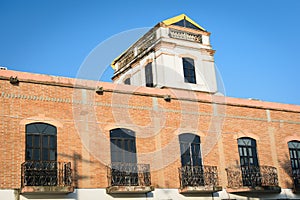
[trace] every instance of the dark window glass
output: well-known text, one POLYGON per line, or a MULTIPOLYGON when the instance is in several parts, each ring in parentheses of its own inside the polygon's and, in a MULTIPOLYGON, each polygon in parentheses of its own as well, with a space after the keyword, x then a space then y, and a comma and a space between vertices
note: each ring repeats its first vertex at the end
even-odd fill
POLYGON ((130 78, 126 78, 124 82, 124 84, 128 85, 132 85, 131 84, 130 78))
POLYGON ((50 141, 49 146, 51 149, 55 149, 56 147, 56 137, 54 136, 50 136, 50 141))
POLYGON ((111 161, 112 163, 116 162, 131 163, 135 163, 137 162, 136 155, 136 150, 135 133, 128 129, 118 128, 110 131, 111 151, 111 161))
POLYGON ((33 153, 33 149, 27 149, 26 154, 26 160, 33 160, 33 156, 32 158, 33 153))
POLYGON ((238 139, 238 146, 240 158, 241 164, 243 166, 258 166, 258 162, 256 146, 256 142, 254 139, 248 138, 242 138, 238 139))
POLYGON ((184 77, 184 81, 188 83, 192 83, 196 84, 196 78, 195 73, 194 60, 190 58, 182 58, 183 64, 184 77))
POLYGON ((180 148, 181 154, 181 160, 182 166, 200 166, 202 165, 202 161, 200 147, 200 137, 196 135, 188 133, 183 134, 179 135, 180 148))
POLYGON ((57 135, 56 127, 49 124, 43 123, 34 123, 26 125, 26 161, 34 160, 35 161, 56 161, 57 141, 56 143, 57 138, 56 133, 57 135))
POLYGON ((38 149, 34 149, 33 152, 33 160, 38 161, 40 160, 40 150, 38 149))
POLYGON ((43 136, 43 144, 42 142, 43 148, 48 148, 48 136, 43 136))
POLYGON ((145 67, 145 71, 146 83, 146 87, 153 87, 153 78, 152 67, 152 63, 148 63, 145 67))
POLYGON ((33 148, 32 137, 30 134, 28 137, 27 135, 26 146, 31 148, 32 146, 33 148))
POLYGON ((173 24, 174 25, 185 27, 190 28, 197 30, 202 30, 196 26, 185 19, 184 19, 182 20, 181 20, 173 24))
POLYGON ((38 135, 34 135, 34 146, 35 148, 39 148, 40 146, 40 136, 38 135))

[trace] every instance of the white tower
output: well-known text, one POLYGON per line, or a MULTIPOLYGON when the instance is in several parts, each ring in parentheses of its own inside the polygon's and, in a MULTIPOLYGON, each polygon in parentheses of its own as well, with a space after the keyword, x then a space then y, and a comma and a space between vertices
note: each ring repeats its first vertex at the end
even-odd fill
POLYGON ((149 31, 112 62, 112 66, 115 71, 113 78, 113 83, 128 84, 139 86, 155 87, 164 88, 164 87, 200 91, 214 93, 218 92, 214 62, 214 51, 211 46, 209 38, 210 33, 184 14, 171 18, 159 23, 149 31))

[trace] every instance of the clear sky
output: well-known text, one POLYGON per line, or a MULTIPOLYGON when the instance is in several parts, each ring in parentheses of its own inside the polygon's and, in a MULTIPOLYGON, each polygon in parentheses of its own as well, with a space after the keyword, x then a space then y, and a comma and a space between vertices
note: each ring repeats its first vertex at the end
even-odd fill
MULTIPOLYGON (((300 0, 205 0, 122 0, 96 1, 62 0, 0 0, 0 65, 12 70, 25 71, 29 72, 71 77, 76 77, 78 71, 85 59, 95 47, 113 36, 122 32, 138 28, 151 27, 168 18, 184 13, 210 32, 212 46, 216 50, 215 61, 223 79, 227 96, 260 99, 264 101, 272 101, 300 105, 300 93, 299 89, 300 83, 300 66, 299 62, 300 54, 298 47, 300 43, 300 0)), ((102 80, 108 80, 112 74, 112 70, 108 70, 102 80)), ((114 47, 107 48, 107 52, 117 53, 114 47)))

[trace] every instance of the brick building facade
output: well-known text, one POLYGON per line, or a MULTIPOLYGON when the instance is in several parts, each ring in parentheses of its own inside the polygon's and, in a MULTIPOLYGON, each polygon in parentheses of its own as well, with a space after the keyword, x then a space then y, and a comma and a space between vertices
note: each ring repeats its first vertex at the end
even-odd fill
MULTIPOLYGON (((256 141, 259 166, 270 166, 275 167, 278 178, 278 185, 282 191, 299 198, 294 191, 295 187, 292 173, 288 143, 295 140, 300 141, 299 133, 300 127, 300 106, 224 97, 217 98, 207 93, 195 92, 191 95, 188 91, 177 91, 173 89, 160 89, 130 86, 88 81, 81 81, 77 85, 73 79, 5 70, 1 72, 1 151, 0 184, 1 190, 11 190, 22 191, 22 183, 21 165, 25 162, 26 134, 26 125, 38 122, 50 124, 57 128, 57 162, 71 162, 72 176, 72 185, 76 190, 97 188, 105 190, 109 185, 107 167, 110 162, 110 154, 109 131, 118 128, 126 128, 134 131, 136 135, 136 148, 138 164, 150 164, 151 184, 155 189, 152 193, 159 189, 180 189, 180 182, 178 170, 181 166, 180 159, 181 154, 178 136, 183 133, 191 133, 200 136, 204 166, 217 166, 218 186, 224 189, 219 193, 248 191, 245 196, 255 195, 258 189, 264 197, 264 191, 274 195, 281 195, 277 187, 261 188, 244 187, 235 183, 243 179, 239 175, 228 177, 230 170, 240 166, 240 160, 237 140, 244 137, 251 138, 256 141), (18 85, 10 84, 10 77, 18 77, 18 85), (103 87, 103 93, 98 95, 95 91, 97 86, 103 87), (171 101, 165 101, 165 95, 170 95, 171 101)), ((195 188, 195 195, 203 196, 207 188, 195 188)), ((29 188, 30 195, 34 195, 34 189, 29 188)), ((24 199, 29 197, 20 195, 24 199)), ((39 192, 40 198, 44 195, 39 192)))

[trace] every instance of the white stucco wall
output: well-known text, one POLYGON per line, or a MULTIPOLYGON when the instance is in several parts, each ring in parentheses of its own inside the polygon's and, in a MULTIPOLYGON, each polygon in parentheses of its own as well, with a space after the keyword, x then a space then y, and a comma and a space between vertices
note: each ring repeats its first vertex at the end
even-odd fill
POLYGON ((209 36, 203 36, 203 44, 189 41, 171 38, 169 36, 169 29, 161 27, 157 31, 157 37, 160 41, 171 45, 162 45, 154 52, 152 52, 142 58, 134 67, 123 74, 121 76, 116 82, 117 83, 123 84, 126 78, 131 77, 131 84, 137 86, 145 86, 145 66, 150 60, 154 61, 152 63, 153 80, 155 87, 165 87, 176 88, 208 92, 213 93, 217 92, 217 83, 213 56, 208 55, 201 50, 206 49, 210 50, 209 41, 209 36), (189 57, 194 59, 196 78, 196 84, 188 83, 184 82, 184 78, 182 58, 185 57, 189 57))
POLYGON ((0 190, 0 199, 3 200, 61 200, 66 200, 64 199, 73 200, 136 200, 199 200, 207 200, 211 199, 215 200, 228 199, 249 200, 248 199, 254 200, 269 199, 300 199, 300 194, 295 194, 289 189, 282 189, 281 193, 271 193, 259 194, 251 193, 247 195, 230 194, 226 192, 226 190, 211 194, 204 194, 184 195, 180 194, 177 189, 156 189, 152 192, 145 194, 123 194, 111 195, 107 194, 105 188, 101 189, 76 189, 73 193, 65 194, 29 194, 19 195, 13 190, 0 190))

